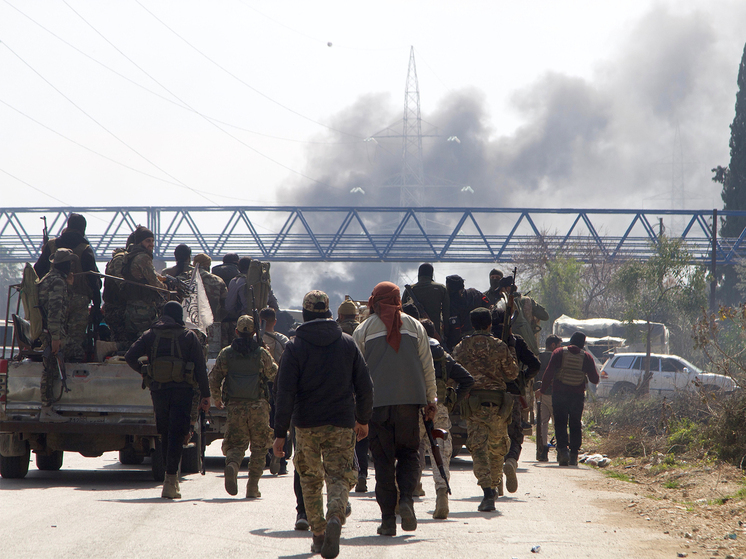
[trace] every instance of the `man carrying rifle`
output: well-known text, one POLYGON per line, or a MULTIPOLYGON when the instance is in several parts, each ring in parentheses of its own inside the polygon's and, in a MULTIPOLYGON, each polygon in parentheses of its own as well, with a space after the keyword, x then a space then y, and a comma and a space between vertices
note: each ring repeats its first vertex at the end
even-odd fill
POLYGON ((414 285, 405 287, 402 303, 413 302, 417 307, 421 318, 428 318, 433 321, 438 339, 444 339, 447 335, 448 320, 451 311, 449 293, 444 285, 433 281, 434 271, 432 264, 424 263, 418 269, 418 281, 414 285))
POLYGON ((472 456, 474 472, 479 486, 483 489, 484 497, 477 509, 484 512, 495 510, 496 489, 502 482, 504 457, 508 450, 508 436, 507 427, 511 417, 513 399, 506 391, 506 383, 516 378, 518 374, 518 366, 507 345, 490 334, 490 327, 492 322, 490 310, 480 307, 470 312, 470 322, 475 332, 461 341, 453 351, 453 357, 469 371, 475 382, 468 398, 462 403, 462 415, 467 421, 467 447, 472 456))
MULTIPOLYGON (((434 428, 446 433, 439 446, 445 478, 440 474, 440 468, 436 467, 436 460, 433 454, 435 449, 430 449, 429 437, 424 433, 426 424, 422 421, 420 426, 421 438, 421 447, 423 443, 431 453, 431 463, 433 470, 433 478, 436 490, 436 503, 432 518, 439 519, 446 519, 449 513, 448 492, 448 487, 447 483, 450 478, 449 464, 452 456, 452 440, 450 434, 451 424, 450 413, 457 403, 462 400, 474 384, 474 379, 464 367, 455 361, 435 338, 435 330, 433 322, 428 319, 421 319, 423 326, 429 338, 430 349, 434 364, 437 390, 437 409, 433 422, 434 428)), ((424 460, 424 453, 420 453, 422 467, 424 460)))
POLYGON ((74 254, 72 250, 65 248, 58 248, 54 254, 51 269, 42 279, 38 287, 39 302, 46 320, 46 329, 42 336, 44 369, 42 374, 40 387, 42 408, 40 414, 40 421, 52 421, 56 422, 65 421, 64 417, 53 411, 52 406, 56 399, 53 393, 54 380, 60 376, 61 367, 58 359, 63 358, 62 346, 66 338, 66 330, 68 311, 74 278, 71 269, 74 254))
POLYGON ((56 251, 61 248, 70 249, 73 254, 71 261, 71 272, 76 274, 71 290, 66 322, 66 337, 63 350, 68 361, 83 362, 86 357, 86 330, 90 320, 96 328, 101 319, 101 280, 96 274, 80 274, 80 272, 98 272, 95 256, 85 236, 87 223, 85 217, 76 213, 71 213, 67 222, 67 226, 62 232, 60 236, 45 243, 40 256, 34 267, 38 277, 43 278, 50 269, 50 263, 56 251), (93 303, 90 313, 88 306, 93 303))

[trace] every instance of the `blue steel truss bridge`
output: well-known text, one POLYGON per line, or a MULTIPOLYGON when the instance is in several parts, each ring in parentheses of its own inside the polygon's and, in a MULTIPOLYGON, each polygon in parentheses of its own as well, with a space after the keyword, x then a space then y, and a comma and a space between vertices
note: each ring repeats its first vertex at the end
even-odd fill
POLYGON ((714 246, 717 266, 733 264, 746 256, 746 229, 736 238, 713 237, 713 223, 724 217, 737 216, 746 218, 746 211, 592 209, 393 207, 316 207, 265 206, 261 207, 110 207, 0 208, 0 262, 17 263, 37 260, 42 243, 42 217, 47 216, 49 238, 58 236, 71 212, 82 213, 88 221, 87 236, 99 261, 108 261, 114 248, 124 246, 128 236, 139 223, 155 232, 155 258, 171 260, 174 248, 181 243, 189 244, 194 254, 204 252, 218 262, 225 253, 232 252, 269 261, 366 262, 517 262, 533 255, 537 257, 561 255, 587 262, 591 260, 646 259, 651 256, 663 230, 667 236, 681 239, 692 256, 693 263, 711 264, 714 246))

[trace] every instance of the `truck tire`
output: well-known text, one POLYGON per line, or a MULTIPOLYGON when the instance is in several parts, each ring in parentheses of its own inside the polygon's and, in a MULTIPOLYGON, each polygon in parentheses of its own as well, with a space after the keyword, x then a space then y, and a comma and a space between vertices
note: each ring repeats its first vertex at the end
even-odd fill
POLYGON ((142 464, 144 460, 144 456, 136 453, 136 451, 132 447, 129 447, 119 450, 119 460, 121 464, 126 465, 138 465, 142 464))
POLYGON ((163 455, 163 451, 160 439, 155 440, 155 447, 151 455, 152 464, 151 465, 153 479, 158 482, 163 482, 165 475, 165 459, 163 455))
POLYGON ((201 435, 199 431, 196 431, 191 438, 190 443, 194 443, 194 445, 184 449, 183 450, 181 462, 181 472, 184 474, 191 474, 200 472, 201 468, 200 460, 201 458, 201 435))
POLYGON ((635 392, 636 388, 634 384, 627 382, 616 382, 613 386, 610 392, 609 396, 619 398, 626 398, 632 396, 635 392))
POLYGON ((58 450, 48 454, 36 453, 36 458, 35 458, 37 469, 44 471, 58 471, 62 467, 64 452, 62 451, 58 450))
POLYGON ((21 456, 7 457, 0 455, 0 476, 5 479, 21 479, 25 477, 28 472, 30 457, 30 449, 27 444, 25 453, 21 456))

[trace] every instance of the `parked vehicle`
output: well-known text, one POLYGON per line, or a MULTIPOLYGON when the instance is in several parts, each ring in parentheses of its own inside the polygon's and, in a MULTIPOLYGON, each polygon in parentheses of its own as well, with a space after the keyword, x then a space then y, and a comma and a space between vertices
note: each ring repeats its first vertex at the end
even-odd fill
MULTIPOLYGON (((735 381, 729 377, 713 373, 704 372, 683 358, 675 355, 661 354, 650 354, 650 369, 653 373, 650 383, 650 394, 656 396, 669 396, 681 391, 693 391, 700 387, 706 390, 725 393, 731 392, 738 387, 735 381)), ((608 358, 600 373, 600 380, 597 390, 597 397, 602 398, 620 396, 633 393, 646 369, 646 353, 620 353, 608 358)))

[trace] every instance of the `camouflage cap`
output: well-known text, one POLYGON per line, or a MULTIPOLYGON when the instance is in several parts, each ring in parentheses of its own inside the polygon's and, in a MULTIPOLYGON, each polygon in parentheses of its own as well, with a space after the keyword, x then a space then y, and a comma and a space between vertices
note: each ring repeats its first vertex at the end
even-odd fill
POLYGON ((72 250, 67 248, 59 248, 55 251, 54 255, 50 256, 50 262, 53 262, 53 264, 58 264, 69 261, 72 261, 74 254, 72 250))
POLYGON ((358 309, 355 303, 351 300, 347 299, 339 306, 338 311, 338 315, 358 315, 358 309))
POLYGON ((201 253, 194 256, 193 261, 193 265, 199 264, 201 268, 209 270, 211 266, 211 257, 203 253, 201 253))
POLYGON ((236 330, 243 333, 254 333, 254 323, 253 318, 247 315, 243 315, 238 318, 237 323, 236 330))
POLYGON ((313 290, 306 294, 303 299, 303 310, 319 313, 326 312, 329 310, 329 298, 325 292, 318 290, 313 290))

